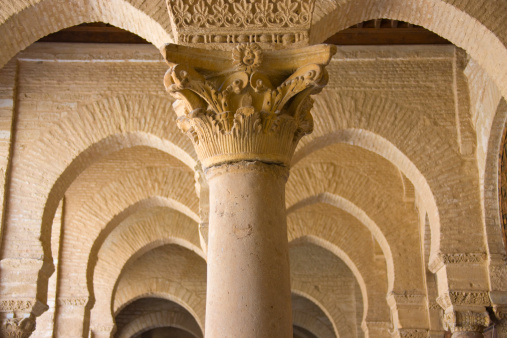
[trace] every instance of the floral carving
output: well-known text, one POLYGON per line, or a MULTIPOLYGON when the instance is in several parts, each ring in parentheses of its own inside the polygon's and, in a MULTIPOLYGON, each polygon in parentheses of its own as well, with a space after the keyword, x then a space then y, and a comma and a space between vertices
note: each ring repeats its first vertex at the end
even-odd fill
POLYGON ((452 291, 448 294, 453 305, 483 305, 488 306, 490 305, 490 301, 489 297, 488 292, 462 292, 452 291))
MULTIPOLYGON (((215 53, 214 60, 223 60, 214 71, 206 71, 203 64, 188 65, 188 56, 181 58, 182 64, 170 62, 171 67, 165 75, 166 90, 177 99, 180 112, 177 122, 180 129, 190 137, 204 167, 231 161, 244 160, 260 160, 288 165, 299 139, 313 130, 313 120, 310 112, 313 102, 309 95, 319 92, 327 82, 327 74, 324 68, 331 56, 329 47, 321 47, 322 51, 327 50, 321 57, 322 61, 315 63, 301 62, 302 65, 292 69, 266 69, 263 54, 259 46, 254 44, 241 44, 234 49, 232 57, 220 52, 215 53), (223 65, 223 70, 217 70, 223 65)), ((296 53, 292 52, 269 52, 268 58, 272 64, 281 65, 286 64, 284 57, 290 57, 296 53)), ((210 54, 210 51, 187 48, 186 53, 210 54)), ((174 47, 166 46, 174 49, 173 56, 178 59, 183 46, 174 47)), ((203 62, 196 58, 197 62, 203 62)))
POLYGON ((48 306, 34 298, 27 299, 0 299, 0 312, 5 313, 32 313, 37 316, 38 316, 47 310, 48 306))
POLYGON ((1 300, 0 303, 0 311, 3 312, 11 312, 22 311, 31 310, 32 307, 34 302, 33 300, 17 299, 10 299, 6 300, 1 300))
POLYGON ((262 61, 262 53, 261 49, 258 44, 253 44, 247 43, 238 45, 237 47, 233 49, 233 64, 237 70, 244 71, 250 74, 259 67, 262 61))
POLYGON ((420 329, 399 329, 398 332, 400 338, 427 338, 428 336, 428 330, 420 329))
POLYGON ((314 1, 302 0, 284 0, 280 1, 274 0, 249 1, 241 0, 209 0, 205 1, 185 0, 166 0, 169 10, 173 17, 173 21, 178 28, 203 27, 213 28, 232 27, 236 28, 269 27, 278 28, 285 27, 306 26, 310 24, 314 1))
POLYGON ((477 264, 485 262, 486 258, 487 257, 485 253, 465 253, 443 254, 441 253, 431 258, 428 267, 431 271, 435 273, 437 271, 445 265, 452 264, 477 264))
POLYGON ((450 291, 442 295, 437 298, 438 303, 444 310, 454 305, 469 305, 488 306, 491 304, 488 292, 474 291, 450 291))
POLYGON ((456 254, 448 254, 442 255, 442 257, 444 264, 449 264, 470 263, 479 263, 483 262, 486 258, 486 254, 482 253, 460 253, 456 254))
POLYGON ((275 44, 288 43, 308 42, 308 36, 314 5, 314 0, 262 0, 258 1, 248 0, 208 0, 204 1, 186 0, 166 0, 168 8, 179 43, 219 43, 258 42, 275 44))

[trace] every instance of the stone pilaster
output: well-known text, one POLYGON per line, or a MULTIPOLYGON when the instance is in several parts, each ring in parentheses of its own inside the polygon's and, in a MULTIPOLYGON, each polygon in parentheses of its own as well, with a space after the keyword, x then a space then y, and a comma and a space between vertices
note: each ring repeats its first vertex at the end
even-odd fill
POLYGON ((367 337, 390 338, 391 338, 392 334, 391 335, 392 329, 392 323, 390 322, 382 322, 370 321, 366 322, 362 321, 361 327, 363 331, 367 337))
POLYGON ((440 253, 430 258, 429 269, 437 275, 439 287, 439 295, 436 300, 439 306, 444 310, 443 321, 444 329, 452 331, 453 338, 460 337, 482 337, 483 330, 490 324, 491 320, 486 310, 491 304, 488 288, 486 269, 486 254, 482 253, 440 253))
POLYGON ((92 332, 92 337, 101 338, 109 338, 113 336, 116 331, 116 325, 113 323, 96 323, 90 328, 91 334, 92 332))
POLYGON ((427 300, 426 295, 405 292, 403 293, 390 292, 386 298, 389 306, 390 306, 394 329, 393 333, 393 337, 426 337, 429 331, 429 327, 427 317, 427 300))
POLYGON ((193 142, 209 186, 209 224, 208 233, 208 269, 205 337, 292 337, 292 314, 285 203, 285 184, 288 176, 291 159, 300 138, 313 130, 313 121, 310 112, 313 102, 310 95, 318 93, 327 82, 325 67, 335 50, 332 46, 314 46, 305 48, 279 51, 263 51, 255 42, 237 45, 231 52, 205 50, 168 44, 161 50, 170 67, 165 76, 164 83, 168 92, 177 99, 175 105, 178 126, 193 142))
POLYGON ((35 329, 35 319, 49 308, 45 303, 49 276, 54 272, 54 266, 48 259, 18 258, 5 258, 0 261, 0 273, 2 277, 2 281, 0 297, 0 327, 1 337, 28 337, 35 329))
POLYGON ((80 337, 84 336, 83 331, 83 324, 85 320, 85 308, 89 300, 87 295, 66 295, 68 296, 58 297, 56 302, 57 308, 57 312, 56 323, 54 332, 57 337, 63 336, 72 337, 80 337))

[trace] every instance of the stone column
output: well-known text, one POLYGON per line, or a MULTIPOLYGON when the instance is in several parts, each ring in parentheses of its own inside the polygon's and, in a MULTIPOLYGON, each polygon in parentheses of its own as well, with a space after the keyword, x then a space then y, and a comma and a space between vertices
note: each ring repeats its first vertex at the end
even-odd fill
POLYGON ((310 110, 312 106, 310 95, 318 92, 327 82, 327 74, 324 68, 335 51, 334 47, 321 45, 298 49, 275 51, 262 51, 258 44, 239 44, 232 52, 199 49, 167 44, 161 51, 171 67, 166 74, 164 83, 168 92, 177 99, 174 106, 178 117, 178 126, 192 140, 209 184, 210 207, 209 224, 207 296, 205 332, 206 337, 292 337, 292 314, 285 203, 285 185, 292 156, 300 138, 312 131, 313 125, 310 110))
POLYGON ((73 295, 75 296, 58 297, 57 302, 56 317, 54 331, 56 337, 61 337, 76 338, 85 336, 83 332, 86 315, 85 316, 86 311, 85 307, 88 302, 88 295, 73 295))

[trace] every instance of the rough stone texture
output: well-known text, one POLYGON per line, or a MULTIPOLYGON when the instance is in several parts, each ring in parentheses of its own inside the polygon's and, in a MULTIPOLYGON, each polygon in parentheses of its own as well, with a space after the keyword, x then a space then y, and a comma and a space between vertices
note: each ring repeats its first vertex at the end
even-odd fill
MULTIPOLYGON (((498 155, 507 109, 500 95, 507 96, 507 13, 505 1, 425 0, 344 0, 316 2, 310 40, 317 43, 341 29, 368 19, 384 17, 419 24, 450 40, 459 47, 342 47, 329 66, 330 84, 315 100, 313 134, 302 139, 293 158, 287 193, 289 239, 328 263, 311 248, 316 245, 342 261, 343 288, 330 289, 326 275, 307 276, 302 272, 319 270, 305 258, 293 270, 294 293, 306 299, 296 312, 301 331, 319 336, 309 323, 319 316, 309 302, 321 309, 339 336, 389 337, 391 332, 399 336, 442 336, 442 319, 447 326, 472 311, 485 324, 484 307, 506 305, 505 250, 501 242, 498 200, 498 155), (350 305, 340 309, 340 300, 350 305), (347 333, 340 334, 340 322, 347 333), (443 319, 442 306, 449 315, 443 319)), ((177 130, 172 103, 163 89, 162 78, 167 66, 152 46, 95 46, 35 45, 20 54, 16 54, 42 36, 71 25, 97 20, 123 27, 158 45, 171 41, 170 21, 162 1, 36 1, 4 0, 0 9, 0 155, 0 180, 3 198, 0 297, 3 324, 44 312, 44 302, 51 308, 37 319, 36 337, 67 337, 88 335, 90 329, 100 336, 111 336, 116 314, 137 299, 145 297, 168 298, 187 308, 200 327, 204 328, 204 271, 182 284, 178 272, 191 272, 194 261, 204 268, 205 246, 201 251, 198 224, 202 223, 199 198, 192 185, 197 156, 190 141, 177 130), (161 253, 168 244, 181 246, 180 253, 161 253), (174 272, 170 281, 163 278, 174 272)), ((457 331, 453 335, 478 335, 457 331)))
POLYGON ((289 169, 278 165, 244 161, 209 168, 206 173, 210 189, 210 223, 208 247, 208 269, 206 311, 206 336, 216 338, 225 336, 238 337, 292 337, 292 325, 290 295, 290 281, 285 204, 285 185, 289 169))

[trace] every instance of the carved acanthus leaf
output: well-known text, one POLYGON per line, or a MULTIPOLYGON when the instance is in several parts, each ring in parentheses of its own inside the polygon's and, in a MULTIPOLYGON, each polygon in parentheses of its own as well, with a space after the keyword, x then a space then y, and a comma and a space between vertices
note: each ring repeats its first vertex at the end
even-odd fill
POLYGON ((35 320, 33 316, 27 316, 29 317, 13 318, 9 318, 2 320, 0 331, 0 336, 3 337, 22 338, 26 338, 30 336, 35 329, 35 320))
POLYGON ((167 59, 178 59, 169 62, 171 67, 166 74, 164 83, 168 92, 183 103, 177 103, 178 126, 193 142, 201 162, 204 168, 230 161, 257 160, 288 165, 299 139, 313 130, 313 120, 310 112, 313 102, 310 96, 320 91, 327 82, 327 73, 324 68, 334 50, 330 47, 321 47, 321 55, 299 54, 293 50, 289 52, 268 52, 265 59, 259 46, 252 44, 240 44, 228 58, 223 52, 214 52, 169 45, 163 51, 167 59), (211 61, 192 56, 192 52, 199 56, 208 57, 211 61))

